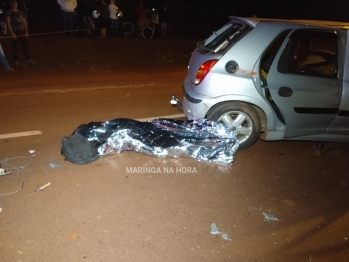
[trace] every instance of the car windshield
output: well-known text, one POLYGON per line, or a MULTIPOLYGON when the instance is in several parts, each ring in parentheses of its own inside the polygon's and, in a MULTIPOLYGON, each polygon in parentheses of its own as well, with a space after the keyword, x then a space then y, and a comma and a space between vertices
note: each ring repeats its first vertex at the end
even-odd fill
POLYGON ((240 39, 253 28, 245 24, 240 23, 236 23, 230 22, 222 27, 217 31, 213 32, 213 34, 205 40, 198 42, 197 46, 199 51, 205 53, 221 53, 225 51, 228 47, 235 43, 240 39))

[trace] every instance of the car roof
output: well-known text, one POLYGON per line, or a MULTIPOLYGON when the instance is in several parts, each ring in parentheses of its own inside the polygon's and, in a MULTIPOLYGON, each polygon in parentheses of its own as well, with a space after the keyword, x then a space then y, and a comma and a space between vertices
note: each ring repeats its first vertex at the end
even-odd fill
POLYGON ((256 27, 259 23, 264 22, 277 23, 296 24, 303 25, 320 26, 324 27, 337 28, 349 29, 349 22, 326 21, 318 20, 313 20, 283 19, 264 18, 250 17, 245 17, 229 16, 229 19, 235 21, 239 21, 244 22, 249 24, 253 27, 256 27))

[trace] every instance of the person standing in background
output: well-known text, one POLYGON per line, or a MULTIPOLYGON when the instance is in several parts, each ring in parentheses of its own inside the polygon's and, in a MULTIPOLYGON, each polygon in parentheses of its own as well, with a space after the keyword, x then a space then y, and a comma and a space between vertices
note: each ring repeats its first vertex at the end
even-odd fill
POLYGON ((106 1, 107 0, 100 0, 99 6, 98 6, 97 10, 99 14, 99 17, 96 22, 97 27, 100 28, 101 32, 100 38, 101 37, 106 37, 106 30, 109 25, 109 16, 108 5, 106 1))
POLYGON ((168 27, 169 17, 169 13, 166 5, 164 5, 161 9, 159 13, 160 29, 160 35, 162 38, 166 38, 167 37, 168 27))
POLYGON ((146 22, 148 10, 143 6, 143 1, 140 1, 136 11, 137 17, 137 35, 138 37, 142 37, 142 31, 144 26, 146 25, 147 21, 146 22))
POLYGON ((110 35, 113 36, 117 36, 117 32, 118 18, 119 18, 120 12, 119 8, 115 5, 115 0, 110 0, 110 3, 108 7, 109 14, 110 26, 110 35))
POLYGON ((10 34, 12 37, 12 51, 13 59, 18 66, 18 53, 19 43, 21 44, 26 61, 28 66, 36 66, 37 64, 35 61, 31 60, 29 53, 27 40, 29 35, 28 28, 26 20, 26 15, 22 11, 17 8, 18 4, 16 0, 11 0, 11 9, 6 12, 6 16, 7 24, 10 34))
POLYGON ((62 28, 64 32, 65 30, 65 35, 69 35, 72 36, 74 20, 74 13, 77 6, 77 0, 57 0, 58 5, 61 7, 62 19, 62 28))

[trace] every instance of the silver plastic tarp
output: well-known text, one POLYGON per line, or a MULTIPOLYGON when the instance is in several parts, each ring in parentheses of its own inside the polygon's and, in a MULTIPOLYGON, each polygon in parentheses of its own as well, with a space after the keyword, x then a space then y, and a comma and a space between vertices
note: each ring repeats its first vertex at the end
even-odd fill
POLYGON ((159 157, 180 157, 184 156, 193 158, 199 161, 212 163, 222 165, 228 165, 233 161, 233 157, 237 150, 239 145, 234 132, 223 124, 205 119, 200 119, 187 121, 168 119, 156 119, 146 122, 142 122, 130 119, 121 118, 103 122, 91 122, 87 124, 80 125, 72 134, 80 134, 93 144, 97 148, 99 156, 104 156, 111 153, 120 153, 123 151, 135 151, 159 157))

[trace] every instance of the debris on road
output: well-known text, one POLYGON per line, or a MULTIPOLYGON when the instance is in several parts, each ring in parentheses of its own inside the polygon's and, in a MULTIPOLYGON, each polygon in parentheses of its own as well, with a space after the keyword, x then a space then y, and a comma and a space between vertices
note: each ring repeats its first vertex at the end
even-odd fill
POLYGON ((31 192, 31 194, 37 193, 37 192, 41 191, 50 185, 50 183, 48 183, 44 185, 31 192))
POLYGON ((60 165, 57 163, 51 161, 50 164, 49 164, 51 168, 57 168, 61 166, 62 165, 60 165))
POLYGON ((211 234, 216 235, 216 234, 220 234, 220 231, 219 233, 218 228, 215 223, 212 223, 211 226, 211 234))
POLYGON ((223 233, 222 236, 223 239, 226 240, 231 240, 226 233, 223 233))
POLYGON ((315 146, 314 147, 316 152, 318 153, 322 153, 324 149, 324 143, 322 142, 317 142, 315 146))
POLYGON ((73 234, 68 238, 71 240, 75 239, 80 237, 80 234, 79 233, 75 233, 73 234))
POLYGON ((275 215, 264 213, 263 211, 264 219, 266 220, 279 221, 279 219, 274 216, 275 215))
POLYGON ((295 207, 296 205, 294 201, 290 199, 286 199, 283 201, 287 206, 291 207, 295 207))
POLYGON ((11 174, 11 172, 9 172, 6 170, 2 168, 1 169, 1 164, 0 166, 0 176, 3 176, 11 174))
POLYGON ((169 119, 154 119, 147 122, 142 122, 130 119, 121 118, 103 122, 92 122, 81 125, 73 132, 72 136, 62 138, 62 147, 61 152, 65 159, 75 164, 86 164, 91 162, 102 156, 112 153, 120 153, 123 151, 134 151, 160 157, 174 157, 187 156, 195 159, 201 162, 207 162, 227 166, 233 161, 233 157, 237 150, 239 145, 234 132, 223 124, 205 119, 190 120, 186 121, 169 119))
MULTIPOLYGON (((10 164, 11 161, 20 159, 25 158, 29 158, 33 159, 33 157, 22 156, 18 156, 16 157, 11 157, 13 158, 8 157, 2 160, 0 160, 0 166, 6 167, 6 169, 1 168, 2 172, 1 171, 2 175, 7 175, 5 176, 9 178, 5 180, 2 180, 2 183, 11 181, 21 175, 21 171, 26 167, 34 163, 34 160, 30 161, 30 162, 23 165, 18 165, 10 164), (16 172, 12 172, 13 169, 16 172)), ((18 192, 23 189, 24 184, 29 178, 32 174, 28 174, 20 183, 20 187, 16 190, 11 192, 5 193, 0 193, 0 197, 2 196, 6 196, 14 194, 18 192)))
POLYGON ((213 235, 219 235, 219 234, 223 236, 221 237, 225 240, 231 241, 231 239, 229 238, 227 233, 221 233, 218 229, 217 225, 214 223, 212 223, 211 226, 211 232, 209 232, 213 235))

